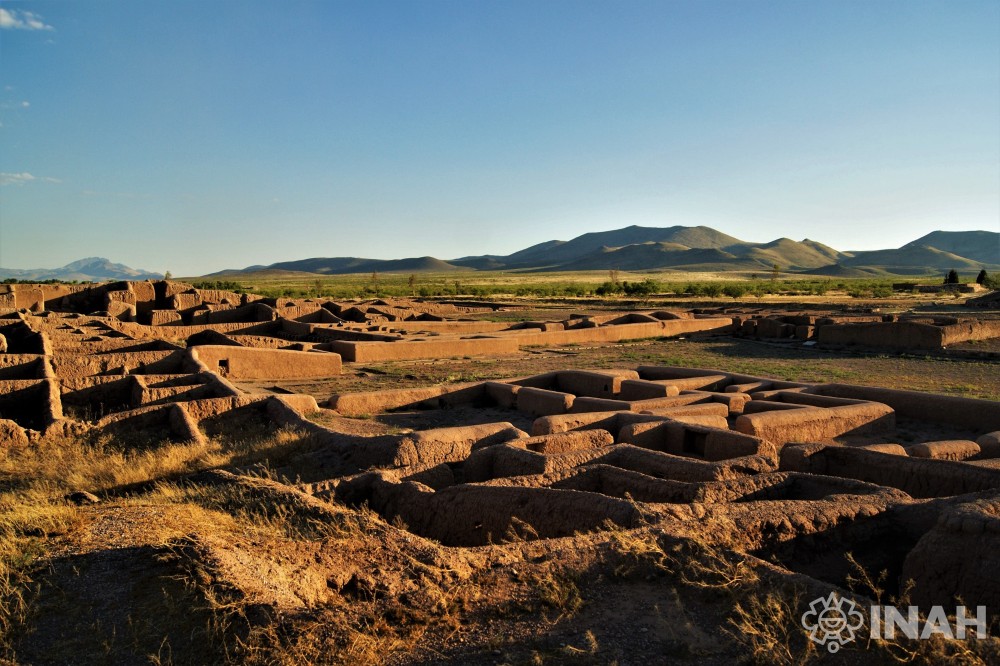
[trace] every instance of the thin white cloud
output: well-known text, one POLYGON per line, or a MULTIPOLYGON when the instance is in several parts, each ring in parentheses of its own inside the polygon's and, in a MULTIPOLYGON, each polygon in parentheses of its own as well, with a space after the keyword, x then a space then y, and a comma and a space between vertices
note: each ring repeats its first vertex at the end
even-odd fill
POLYGON ((32 12, 21 10, 9 10, 0 8, 0 29, 38 30, 51 31, 55 29, 52 26, 47 24, 43 21, 42 17, 32 12))
POLYGON ((0 172, 0 186, 16 185, 20 186, 32 182, 61 183, 59 179, 48 177, 37 177, 28 172, 12 173, 0 172))

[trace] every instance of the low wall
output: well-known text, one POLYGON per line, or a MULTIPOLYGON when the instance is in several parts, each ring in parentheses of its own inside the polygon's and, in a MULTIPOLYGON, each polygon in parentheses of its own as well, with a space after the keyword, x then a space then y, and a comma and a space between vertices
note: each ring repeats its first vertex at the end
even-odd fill
POLYGON ((54 422, 63 418, 61 399, 58 382, 52 378, 41 380, 13 380, 0 383, 0 419, 12 420, 21 427, 36 430, 44 430, 54 422))
POLYGON ((852 346, 923 350, 939 350, 944 344, 945 333, 942 327, 929 324, 910 322, 880 322, 876 323, 840 324, 820 326, 817 332, 818 343, 823 346, 852 346))
POLYGON ((326 377, 340 374, 342 369, 340 356, 334 353, 322 352, 309 352, 225 346, 204 345, 189 349, 188 353, 192 359, 200 361, 211 371, 233 379, 272 379, 318 377, 326 377))
POLYGON ((519 351, 518 340, 511 338, 477 338, 475 339, 453 339, 417 341, 379 342, 368 342, 330 341, 326 343, 331 349, 342 356, 346 362, 367 362, 432 358, 449 358, 459 356, 514 354, 519 351))
POLYGON ((345 416, 371 415, 399 408, 433 405, 438 407, 474 403, 485 399, 487 395, 485 383, 473 383, 436 386, 408 389, 373 391, 332 395, 325 405, 345 416))
POLYGON ((900 416, 924 421, 944 423, 961 426, 983 433, 1000 430, 1000 403, 986 400, 926 393, 915 391, 832 383, 817 385, 807 390, 808 393, 872 401, 882 403, 892 408, 900 416))
POLYGON ((53 369, 60 378, 76 378, 95 375, 156 374, 185 374, 187 370, 183 351, 143 351, 139 352, 109 353, 91 356, 66 353, 58 353, 52 357, 53 369))
POLYGON ((842 446, 807 445, 785 447, 781 452, 780 470, 851 478, 902 490, 915 498, 945 497, 1000 488, 1000 470, 976 466, 967 463, 902 456, 842 446))
POLYGON ((629 323, 568 330, 509 334, 517 338, 520 345, 527 346, 542 346, 592 342, 614 342, 624 340, 675 336, 698 332, 709 333, 726 333, 732 329, 732 320, 728 318, 710 318, 708 319, 679 319, 641 323, 629 323))
POLYGON ((1000 337, 1000 320, 979 320, 975 321, 962 321, 951 325, 943 326, 943 345, 946 346, 968 341, 982 340, 1000 337))
POLYGON ((734 430, 760 438, 777 445, 793 442, 809 442, 826 440, 851 433, 890 431, 895 428, 895 415, 891 408, 883 404, 871 402, 861 404, 827 408, 805 406, 800 409, 767 411, 739 416, 734 425, 734 430))

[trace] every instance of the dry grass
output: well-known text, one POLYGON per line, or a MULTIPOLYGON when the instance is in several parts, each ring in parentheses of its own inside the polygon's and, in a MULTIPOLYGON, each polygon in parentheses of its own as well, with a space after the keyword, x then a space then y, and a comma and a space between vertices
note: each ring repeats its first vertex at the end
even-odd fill
MULTIPOLYGON (((64 500, 67 493, 76 490, 99 491, 173 478, 199 470, 231 464, 235 461, 267 460, 268 455, 300 443, 303 435, 293 430, 280 430, 263 439, 250 438, 238 441, 217 437, 204 442, 175 443, 161 442, 159 446, 132 448, 110 437, 52 437, 24 446, 6 448, 0 455, 0 651, 9 654, 14 637, 29 619, 42 565, 47 557, 48 540, 73 530, 81 521, 80 509, 64 500)), ((182 492, 176 490, 178 500, 187 501, 182 492)), ((170 492, 160 489, 160 500, 170 492)), ((211 508, 212 503, 207 501, 203 505, 211 508)))
POLYGON ((816 652, 799 623, 799 591, 790 589, 772 590, 750 557, 735 548, 735 526, 725 517, 710 516, 696 534, 680 537, 648 528, 636 530, 610 529, 612 551, 623 561, 613 569, 618 576, 644 575, 651 571, 666 575, 677 583, 681 589, 719 597, 729 609, 723 633, 742 646, 753 663, 795 666, 809 662, 816 652))

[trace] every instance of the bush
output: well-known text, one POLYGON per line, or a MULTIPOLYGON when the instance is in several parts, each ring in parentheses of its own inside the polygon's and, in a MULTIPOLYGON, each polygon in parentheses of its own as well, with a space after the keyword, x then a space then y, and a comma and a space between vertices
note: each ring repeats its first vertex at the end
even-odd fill
POLYGON ((725 295, 735 299, 742 297, 748 292, 749 286, 742 283, 730 283, 723 287, 722 292, 725 295))
POLYGON ((611 281, 607 281, 598 286, 594 293, 599 296, 604 296, 623 293, 624 289, 623 285, 611 281))
POLYGON ((661 285, 652 279, 647 278, 641 282, 635 283, 623 282, 622 289, 625 294, 632 296, 647 296, 661 291, 661 285))
POLYGON ((720 284, 712 282, 713 283, 707 283, 703 288, 704 293, 706 296, 714 298, 720 296, 723 292, 723 288, 720 284))

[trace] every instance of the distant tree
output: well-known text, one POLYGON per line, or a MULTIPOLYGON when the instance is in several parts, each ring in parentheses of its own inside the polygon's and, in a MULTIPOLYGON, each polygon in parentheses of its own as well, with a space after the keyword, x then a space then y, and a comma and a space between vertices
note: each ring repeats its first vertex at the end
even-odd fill
POLYGON ((172 273, 169 270, 165 272, 164 277, 165 280, 171 280, 173 277, 172 273))
POLYGON ((978 275, 976 279, 976 283, 982 285, 987 281, 988 277, 987 271, 983 268, 978 275))
POLYGON ((723 287, 719 284, 714 282, 710 282, 705 285, 704 290, 704 294, 709 297, 714 298, 719 297, 723 292, 723 287))
POLYGON ((661 285, 649 277, 641 282, 634 283, 624 282, 621 287, 625 294, 632 296, 648 296, 661 290, 661 285))
POLYGON ((780 266, 778 263, 774 263, 772 267, 771 276, 772 281, 776 281, 778 279, 780 271, 780 266))
POLYGON ((415 287, 417 278, 415 274, 410 274, 408 278, 408 285, 411 291, 411 296, 415 296, 415 287))
POLYGON ((945 279, 944 284, 959 284, 959 275, 955 269, 951 269, 947 274, 945 279))
POLYGON ((722 288, 722 293, 732 298, 737 299, 745 295, 749 289, 748 285, 741 283, 728 283, 722 288))
POLYGON ((618 269, 610 269, 608 273, 609 277, 609 281, 614 284, 619 284, 620 272, 618 269))
POLYGON ((623 292, 624 288, 619 283, 609 280, 598 286, 595 290, 595 294, 598 296, 606 296, 623 292))

